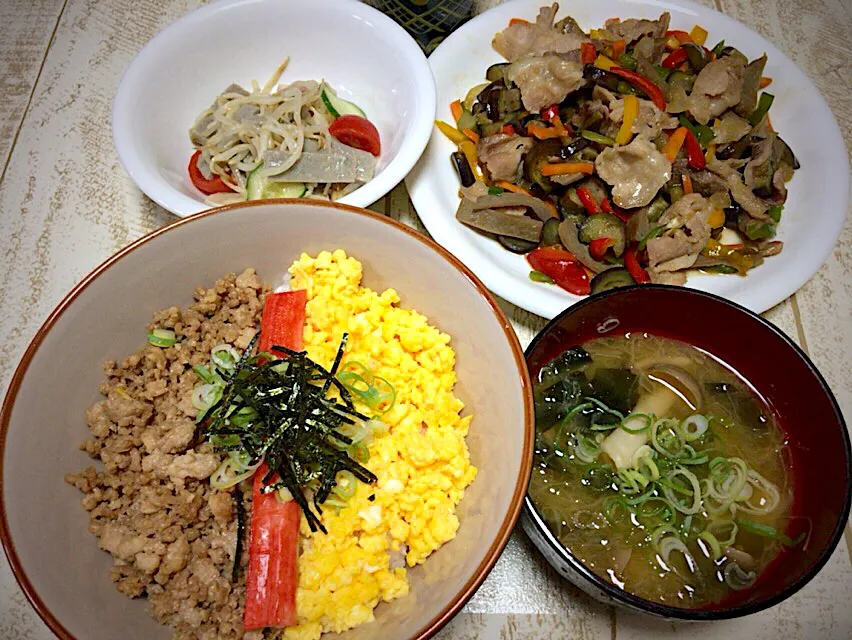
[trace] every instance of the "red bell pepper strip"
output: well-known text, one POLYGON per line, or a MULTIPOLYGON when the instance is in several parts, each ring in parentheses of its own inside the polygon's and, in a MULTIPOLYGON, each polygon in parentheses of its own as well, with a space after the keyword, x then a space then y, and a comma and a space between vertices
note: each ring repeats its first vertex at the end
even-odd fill
POLYGON ((594 44, 589 42, 581 43, 581 61, 583 65, 589 64, 593 64, 597 56, 596 48, 594 44))
POLYGON ((612 214, 618 217, 621 221, 626 222, 630 219, 631 215, 619 207, 613 204, 611 204, 608 198, 604 198, 601 202, 601 208, 604 212, 612 214))
POLYGON ((502 132, 507 135, 511 135, 509 136, 515 135, 516 132, 514 126, 511 124, 505 124, 502 128, 502 132))
POLYGON ((600 212, 600 209, 591 193, 584 187, 580 187, 575 190, 579 200, 589 214, 595 214, 600 212))
POLYGON ((684 142, 688 158, 688 166, 697 170, 701 170, 705 168, 706 164, 706 160, 703 149, 701 147, 696 137, 691 130, 687 129, 687 131, 684 142))
POLYGON ((541 117, 546 121, 551 122, 554 118, 559 116, 559 104, 554 104, 550 106, 542 109, 540 113, 541 117))
POLYGON ((589 276, 582 264, 569 252, 552 247, 538 247, 527 255, 528 262, 535 270, 547 275, 560 287, 576 295, 587 295, 591 292, 589 276))
MULTIPOLYGON (((266 627, 285 627, 297 623, 296 602, 300 509, 294 499, 280 504, 273 493, 261 493, 268 467, 264 461, 254 475, 249 548, 249 561, 246 579, 246 590, 244 616, 244 628, 248 630, 266 627)), ((296 351, 302 350, 305 315, 306 291, 300 290, 267 295, 261 321, 261 333, 258 343, 258 351, 274 353, 273 345, 283 346, 296 351)))
POLYGON ((650 282, 650 277, 645 269, 640 264, 637 255, 637 251, 636 247, 629 247, 625 253, 624 263, 625 267, 633 278, 638 284, 642 284, 650 282))
POLYGON ((602 237, 591 241, 589 244, 589 252, 592 258, 598 261, 603 261, 606 250, 615 244, 613 239, 606 237, 602 237))
POLYGON ((609 71, 623 78, 647 94, 650 99, 661 111, 665 111, 666 105, 665 96, 660 88, 644 75, 621 67, 613 66, 609 71))
POLYGON ((669 30, 666 32, 666 36, 674 36, 678 41, 682 43, 693 42, 692 38, 688 32, 680 30, 669 30))
POLYGON ((679 47, 667 56, 662 62, 662 66, 668 69, 672 69, 676 67, 687 60, 687 50, 683 47, 679 47))

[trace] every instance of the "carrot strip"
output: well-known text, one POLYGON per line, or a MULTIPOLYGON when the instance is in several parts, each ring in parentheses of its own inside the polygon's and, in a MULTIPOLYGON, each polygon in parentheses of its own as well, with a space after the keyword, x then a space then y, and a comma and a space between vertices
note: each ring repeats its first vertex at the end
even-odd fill
MULTIPOLYGON (((518 185, 516 185, 507 181, 502 180, 494 182, 494 186, 499 187, 507 191, 526 195, 532 197, 536 197, 528 190, 518 185)), ((539 198, 550 211, 554 219, 559 217, 558 212, 554 204, 548 200, 539 198)))
POLYGON ((773 79, 770 77, 762 77, 759 83, 759 89, 763 89, 767 87, 772 83, 773 79))
POLYGON ((529 21, 521 18, 511 18, 509 22, 509 26, 512 26, 516 24, 530 24, 529 21))
POLYGON ((460 101, 458 99, 450 103, 450 107, 452 116, 457 123, 462 114, 462 107, 460 101))
POLYGON ((685 174, 682 177, 682 182, 684 194, 688 194, 693 193, 693 187, 691 177, 685 174))
POLYGON ((462 131, 466 137, 475 143, 479 141, 480 137, 476 132, 467 128, 462 131))
POLYGON ((624 39, 620 39, 615 41, 612 45, 612 57, 616 59, 623 54, 626 50, 626 44, 624 39))
POLYGON ((562 175, 576 173, 592 174, 594 171, 594 164, 587 162, 567 162, 563 163, 553 163, 542 166, 541 170, 542 176, 549 176, 562 175))
POLYGON ((514 193, 518 193, 531 196, 532 194, 526 189, 518 185, 506 181, 500 180, 502 181, 496 181, 493 185, 514 193))
POLYGON ((564 126, 561 131, 555 127, 548 127, 540 126, 530 123, 527 128, 527 133, 532 136, 540 140, 542 140, 560 137, 564 134, 564 126))
POLYGON ((597 54, 595 45, 590 42, 585 42, 581 44, 581 61, 583 65, 589 64, 593 64, 595 60, 597 54))

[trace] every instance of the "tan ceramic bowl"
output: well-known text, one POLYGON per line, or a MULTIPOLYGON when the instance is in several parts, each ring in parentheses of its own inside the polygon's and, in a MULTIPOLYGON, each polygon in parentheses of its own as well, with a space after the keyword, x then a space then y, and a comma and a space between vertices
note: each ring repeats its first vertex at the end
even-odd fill
POLYGON ((298 201, 278 201, 228 207, 197 214, 146 236, 102 264, 66 297, 38 332, 14 375, 0 415, 0 492, 2 541, 16 577, 39 614, 59 637, 92 640, 170 639, 170 630, 149 618, 144 601, 127 599, 114 589, 109 576, 111 557, 97 548, 96 540, 87 530, 88 515, 80 505, 80 492, 63 482, 63 476, 91 463, 77 445, 88 436, 83 411, 97 399, 103 360, 122 358, 140 346, 153 311, 172 305, 187 305, 197 284, 210 285, 223 274, 254 266, 265 281, 276 284, 299 253, 341 248, 363 261, 365 285, 375 289, 396 288, 404 305, 419 310, 452 337, 457 356, 458 395, 475 416, 468 439, 472 460, 480 472, 459 506, 459 535, 411 573, 411 594, 377 609, 376 620, 346 634, 342 638, 423 638, 432 635, 459 610, 485 578, 504 547, 519 514, 530 473, 533 426, 532 398, 523 354, 510 324, 480 282, 446 251, 416 232, 376 214, 344 206, 298 201))

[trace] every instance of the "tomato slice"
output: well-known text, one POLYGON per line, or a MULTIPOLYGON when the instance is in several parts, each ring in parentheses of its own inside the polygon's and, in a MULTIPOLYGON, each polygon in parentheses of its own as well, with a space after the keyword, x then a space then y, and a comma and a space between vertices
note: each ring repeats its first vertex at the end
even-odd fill
POLYGON ((189 162, 188 171, 191 179, 195 187, 207 195, 233 191, 229 186, 225 184, 219 176, 209 179, 204 177, 197 165, 197 161, 201 154, 201 150, 197 150, 192 156, 189 162))
POLYGON ((344 115, 335 119, 329 127, 329 133, 343 144, 366 151, 375 156, 379 155, 381 150, 380 137, 377 128, 367 119, 356 115, 344 115))
POLYGON ((589 276, 582 264, 569 252, 552 247, 538 247, 527 255, 528 262, 534 269, 549 276, 560 287, 576 295, 587 295, 591 292, 589 276))

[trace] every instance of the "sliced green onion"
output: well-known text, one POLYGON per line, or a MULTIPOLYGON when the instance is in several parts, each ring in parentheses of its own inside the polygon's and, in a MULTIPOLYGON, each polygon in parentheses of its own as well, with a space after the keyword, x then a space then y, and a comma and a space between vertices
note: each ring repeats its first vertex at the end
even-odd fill
POLYGON ((345 386, 350 393, 370 408, 384 414, 395 404, 396 394, 395 388, 383 377, 375 376, 371 370, 362 363, 355 361, 348 361, 337 375, 338 380, 345 386))
POLYGON ((370 455, 367 445, 363 441, 352 444, 348 449, 350 456, 359 463, 363 464, 369 461, 370 455))
POLYGON ((624 498, 616 497, 618 498, 610 498, 606 503, 604 509, 604 513, 607 520, 612 524, 616 524, 620 521, 625 519, 630 515, 631 511, 624 498))
POLYGON ((208 383, 221 382, 221 378, 217 375, 213 373, 206 367, 199 364, 197 364, 192 367, 195 372, 203 382, 208 383))
POLYGON ((201 412, 205 412, 217 403, 221 399, 223 390, 223 385, 215 383, 206 383, 202 384, 197 384, 193 390, 192 397, 192 405, 201 412))
POLYGON ((798 546, 805 538, 807 534, 803 533, 793 539, 780 532, 774 527, 745 518, 738 518, 737 522, 743 530, 753 534, 777 540, 787 547, 798 546))
POLYGON ((684 442, 678 428, 679 424, 676 419, 669 418, 657 419, 651 426, 650 431, 651 436, 650 438, 652 446, 662 455, 668 458, 678 458, 683 452, 683 448, 684 442))
POLYGON ((662 491, 665 496, 677 510, 686 515, 698 513, 702 505, 702 494, 698 478, 691 472, 683 468, 676 468, 667 474, 665 479, 668 482, 663 484, 662 491), (675 479, 678 475, 684 477, 690 484, 691 492, 684 487, 677 489, 674 486, 678 484, 675 479), (674 493, 675 490, 681 493, 692 496, 692 505, 683 504, 674 493))
POLYGON ((670 535, 660 540, 657 546, 661 557, 667 565, 671 565, 670 554, 675 551, 680 551, 688 561, 688 564, 692 565, 691 556, 685 543, 680 538, 675 535, 670 535))
POLYGON ((707 432, 709 425, 707 418, 700 414, 693 414, 682 421, 679 426, 679 430, 681 434, 686 442, 691 442, 700 438, 707 432))
POLYGON ((235 348, 225 343, 214 346, 211 350, 211 359, 216 366, 225 371, 232 371, 235 367, 240 358, 240 354, 235 348))
POLYGON ((228 455, 210 477, 210 483, 212 487, 219 489, 225 489, 231 487, 252 476, 263 460, 258 461, 253 465, 246 467, 236 462, 233 457, 228 455))
POLYGON ((745 496, 741 502, 739 499, 740 492, 737 493, 737 497, 736 510, 753 515, 765 515, 770 513, 776 509, 779 504, 781 499, 780 492, 775 484, 766 479, 756 471, 752 469, 748 469, 746 479, 749 485, 753 488, 752 492, 745 496), (761 505, 755 505, 750 501, 754 493, 754 489, 758 489, 763 496, 765 503, 761 505))
POLYGON ((638 494, 648 486, 651 481, 641 473, 633 469, 620 469, 617 474, 617 482, 620 492, 629 495, 633 495, 638 494))
POLYGON ((707 532, 714 536, 722 547, 732 546, 736 539, 739 529, 738 525, 733 520, 716 520, 709 523, 707 527, 707 532))
POLYGON ((335 486, 332 490, 337 496, 343 500, 349 500, 355 493, 357 486, 357 480, 351 472, 347 470, 344 470, 338 473, 335 486))
POLYGON ((652 418, 650 415, 643 413, 631 413, 623 419, 619 426, 623 430, 629 433, 634 434, 641 433, 649 429, 652 423, 652 418))
POLYGON ((654 531, 651 535, 651 542, 653 546, 659 548, 659 543, 661 539, 664 535, 670 534, 675 536, 679 535, 677 530, 673 526, 669 525, 662 525, 654 531))
POLYGON ((574 448, 574 453, 577 458, 587 463, 592 463, 596 461, 600 453, 600 448, 596 441, 589 437, 583 434, 577 434, 577 443, 574 448))
POLYGON ((704 542, 707 546, 709 550, 709 554, 705 549, 705 553, 711 560, 716 560, 720 558, 722 554, 721 549, 721 545, 714 535, 707 530, 704 530, 698 536, 698 540, 704 542))
POLYGON ((147 340, 151 345, 164 348, 173 346, 177 343, 175 331, 170 329, 155 329, 147 334, 147 340))

